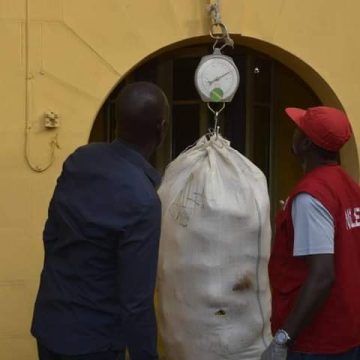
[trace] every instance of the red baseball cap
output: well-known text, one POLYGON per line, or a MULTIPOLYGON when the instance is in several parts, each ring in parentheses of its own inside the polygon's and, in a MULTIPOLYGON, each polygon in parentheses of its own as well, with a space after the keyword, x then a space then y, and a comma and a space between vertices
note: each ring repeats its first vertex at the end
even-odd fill
POLYGON ((310 139, 313 143, 326 150, 336 152, 348 141, 352 133, 350 122, 344 112, 334 108, 323 106, 313 107, 306 110, 298 108, 286 108, 285 111, 287 114, 295 123, 310 139))

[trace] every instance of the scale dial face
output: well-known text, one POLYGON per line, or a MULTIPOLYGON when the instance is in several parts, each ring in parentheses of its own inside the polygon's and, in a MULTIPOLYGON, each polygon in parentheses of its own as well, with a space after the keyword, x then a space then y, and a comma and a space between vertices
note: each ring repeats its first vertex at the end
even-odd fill
POLYGON ((238 89, 240 79, 238 70, 231 57, 223 55, 210 55, 204 57, 197 68, 195 76, 195 84, 200 95, 203 101, 212 102, 230 102, 238 89))

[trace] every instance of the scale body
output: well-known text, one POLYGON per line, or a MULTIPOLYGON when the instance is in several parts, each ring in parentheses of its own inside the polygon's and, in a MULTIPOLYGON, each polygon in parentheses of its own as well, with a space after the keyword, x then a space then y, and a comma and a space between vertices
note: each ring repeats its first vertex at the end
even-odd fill
POLYGON ((215 48, 213 54, 202 57, 202 58, 195 72, 195 86, 202 100, 203 101, 209 103, 224 103, 231 102, 239 86, 240 80, 240 75, 237 67, 231 57, 221 53, 220 49, 215 48))

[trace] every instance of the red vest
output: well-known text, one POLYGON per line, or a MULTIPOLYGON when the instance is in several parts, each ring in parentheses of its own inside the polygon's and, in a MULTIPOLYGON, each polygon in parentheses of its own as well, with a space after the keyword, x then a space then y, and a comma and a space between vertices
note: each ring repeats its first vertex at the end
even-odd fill
POLYGON ((360 345, 360 188, 337 164, 318 168, 307 174, 298 184, 289 197, 284 207, 277 216, 275 239, 269 264, 269 274, 272 291, 272 313, 271 322, 273 334, 282 327, 298 295, 299 290, 307 278, 308 267, 303 257, 293 257, 293 245, 294 239, 291 209, 293 198, 298 194, 302 192, 308 193, 321 202, 327 209, 333 217, 335 226, 335 282, 326 301, 309 326, 302 331, 296 340, 292 350, 301 352, 331 354, 343 352, 356 346, 360 345))

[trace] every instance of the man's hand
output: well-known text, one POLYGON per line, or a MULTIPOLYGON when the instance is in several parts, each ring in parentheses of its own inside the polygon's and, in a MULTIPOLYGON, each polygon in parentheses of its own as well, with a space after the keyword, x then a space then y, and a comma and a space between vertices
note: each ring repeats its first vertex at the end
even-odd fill
POLYGON ((288 348, 284 345, 280 345, 278 344, 273 340, 270 344, 262 354, 261 356, 261 360, 286 360, 287 356, 288 348))

